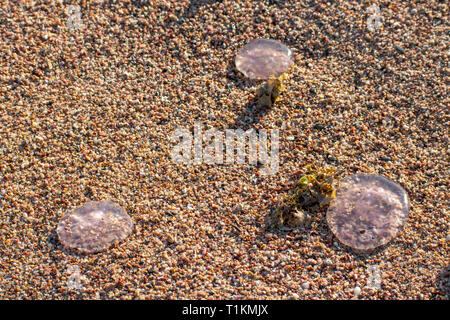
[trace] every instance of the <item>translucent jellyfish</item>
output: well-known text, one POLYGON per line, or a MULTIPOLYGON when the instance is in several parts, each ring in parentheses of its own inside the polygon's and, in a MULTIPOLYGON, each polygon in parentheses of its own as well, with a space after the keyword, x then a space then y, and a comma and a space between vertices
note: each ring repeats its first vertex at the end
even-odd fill
POLYGON ((110 247, 110 246, 123 240, 130 234, 133 228, 133 223, 130 217, 122 207, 110 201, 103 201, 99 202, 93 201, 85 204, 81 207, 66 213, 59 223, 57 229, 58 236, 62 244, 67 247, 77 249, 82 252, 90 253, 102 251, 110 247))
POLYGON ((342 181, 339 188, 336 192, 336 198, 331 203, 327 212, 327 221, 330 228, 336 237, 344 244, 357 250, 370 250, 387 243, 392 239, 397 236, 402 229, 407 220, 409 208, 409 202, 408 197, 404 189, 392 181, 380 176, 359 174, 349 176, 342 181))
POLYGON ((287 71, 292 63, 292 51, 286 46, 276 41, 267 39, 256 39, 243 47, 237 54, 235 60, 236 68, 246 76, 252 79, 267 79, 272 75, 276 77, 287 71))

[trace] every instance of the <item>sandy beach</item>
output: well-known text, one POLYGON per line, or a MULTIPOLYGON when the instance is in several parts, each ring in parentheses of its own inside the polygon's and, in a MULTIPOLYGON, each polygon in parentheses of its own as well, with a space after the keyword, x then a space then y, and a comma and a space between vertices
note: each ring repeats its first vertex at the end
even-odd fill
POLYGON ((0 299, 402 299, 441 300, 449 298, 449 214, 448 210, 449 64, 449 4, 445 1, 250 1, 175 0, 165 1, 18 1, 2 0, 0 7, 0 299), (409 217, 402 231, 391 242, 368 253, 356 253, 335 238, 326 222, 326 207, 314 215, 309 226, 285 231, 271 230, 266 220, 307 165, 337 167, 339 180, 356 173, 382 175, 406 189, 410 203, 409 217), (265 164, 182 164, 173 162, 170 154, 176 144, 170 138, 178 128, 194 131, 197 122, 202 128, 279 131, 279 165, 274 174, 264 174, 265 164), (65 213, 89 201, 112 200, 127 211, 134 223, 134 230, 124 241, 100 253, 84 254, 63 247, 55 230, 65 213), (263 82, 247 78, 235 68, 234 59, 240 48, 257 37, 276 40, 291 48, 294 58, 280 98, 271 108, 260 108, 254 95, 263 82), (379 9, 378 17, 368 8, 375 4, 379 9))

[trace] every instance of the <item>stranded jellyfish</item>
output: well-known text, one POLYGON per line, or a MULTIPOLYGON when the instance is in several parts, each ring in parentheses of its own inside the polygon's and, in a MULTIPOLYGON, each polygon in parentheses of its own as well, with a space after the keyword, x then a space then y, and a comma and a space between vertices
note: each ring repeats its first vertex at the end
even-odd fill
POLYGON ((409 202, 408 197, 404 189, 392 181, 380 176, 359 174, 349 176, 342 181, 339 188, 336 192, 336 197, 331 203, 327 213, 327 222, 335 236, 344 244, 357 250, 370 250, 385 244, 398 235, 406 222, 408 216, 409 206, 409 202))
POLYGON ((267 39, 256 39, 244 46, 237 54, 235 60, 236 68, 246 76, 252 79, 268 79, 272 74, 276 77, 287 71, 292 63, 292 51, 284 45, 276 41, 267 39))
POLYGON ((89 253, 98 252, 109 248, 112 244, 117 243, 125 239, 131 232, 133 227, 133 223, 130 217, 122 207, 110 201, 101 201, 99 202, 93 201, 87 203, 80 207, 65 214, 58 224, 57 231, 58 236, 63 245, 70 248, 77 249, 82 252, 89 253))

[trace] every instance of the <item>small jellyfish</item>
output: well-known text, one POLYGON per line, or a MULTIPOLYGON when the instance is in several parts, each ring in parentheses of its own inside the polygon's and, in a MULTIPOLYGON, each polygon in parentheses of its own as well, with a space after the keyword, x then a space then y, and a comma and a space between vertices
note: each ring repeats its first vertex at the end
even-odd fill
POLYGON ((244 46, 237 54, 235 60, 236 68, 246 76, 252 79, 256 79, 263 80, 268 79, 271 75, 278 77, 282 74, 287 71, 292 63, 292 51, 286 46, 276 41, 267 39, 256 39, 244 46))
POLYGON ((404 189, 397 184, 383 177, 375 175, 370 175, 356 174, 346 178, 341 182, 340 187, 336 192, 336 197, 331 203, 327 213, 327 221, 330 228, 336 237, 344 244, 358 251, 371 250, 377 247, 385 244, 398 235, 406 222, 408 216, 409 206, 409 202, 408 197, 404 189))
POLYGON ((58 236, 62 244, 68 248, 77 249, 82 252, 91 253, 102 251, 110 247, 110 246, 123 240, 130 234, 133 228, 133 223, 130 217, 122 207, 110 201, 101 201, 99 202, 93 201, 86 203, 81 207, 66 213, 59 223, 57 229, 58 236))

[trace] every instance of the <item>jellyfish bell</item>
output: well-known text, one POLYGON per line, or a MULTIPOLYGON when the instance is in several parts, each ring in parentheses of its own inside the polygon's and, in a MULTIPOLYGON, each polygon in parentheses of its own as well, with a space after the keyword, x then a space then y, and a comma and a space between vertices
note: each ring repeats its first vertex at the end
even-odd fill
POLYGON ((86 203, 82 206, 74 210, 67 212, 58 224, 57 231, 58 236, 62 244, 66 247, 79 250, 81 252, 90 253, 102 251, 123 240, 130 234, 133 228, 133 223, 130 217, 122 207, 110 201, 93 201, 86 203))
POLYGON ((267 79, 272 75, 276 77, 279 76, 288 70, 293 61, 292 52, 288 47, 276 41, 268 39, 255 39, 240 49, 235 58, 236 68, 246 76, 251 79, 256 79, 263 80, 267 79))
POLYGON ((409 206, 409 201, 405 190, 395 183, 381 176, 357 174, 349 176, 343 180, 336 192, 336 197, 331 203, 327 212, 327 222, 334 235, 344 244, 358 251, 371 250, 387 243, 398 235, 406 222, 408 216, 409 206))

